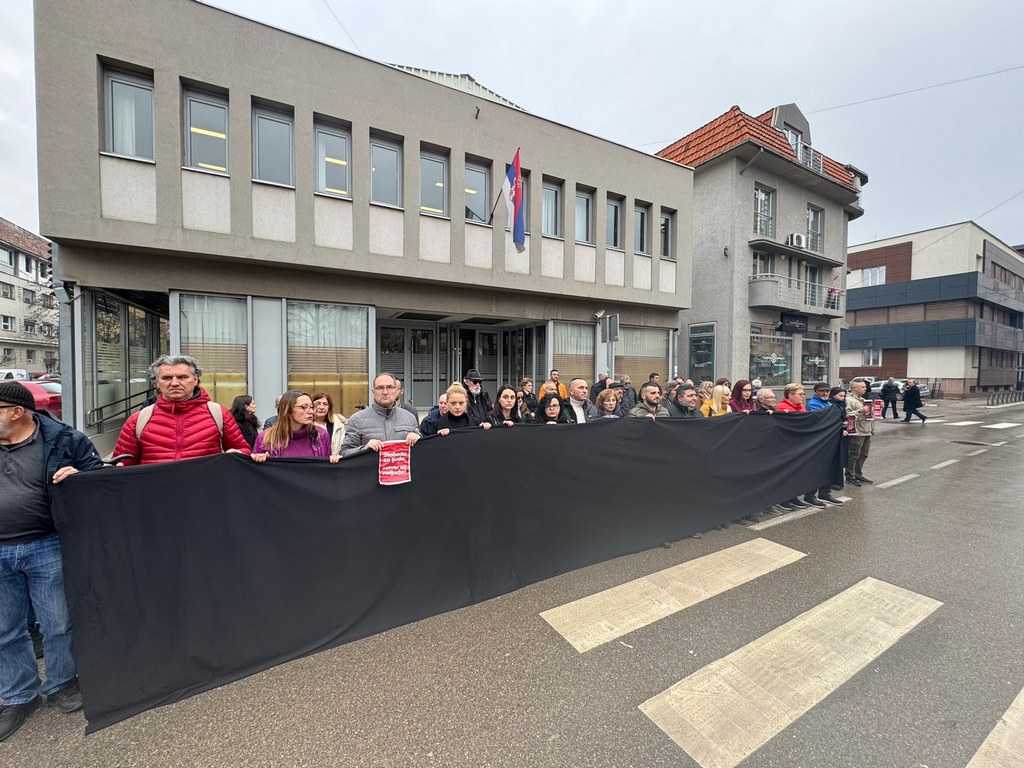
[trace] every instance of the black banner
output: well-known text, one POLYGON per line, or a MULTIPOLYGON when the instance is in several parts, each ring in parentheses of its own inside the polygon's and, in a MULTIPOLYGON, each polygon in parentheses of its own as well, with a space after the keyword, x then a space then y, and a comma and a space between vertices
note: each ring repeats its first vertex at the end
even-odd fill
POLYGON ((360 455, 332 465, 322 460, 272 460, 260 466, 238 455, 82 473, 55 488, 54 515, 62 545, 66 586, 89 733, 157 705, 166 704, 296 658, 436 614, 475 603, 564 572, 688 536, 839 479, 839 411, 828 409, 810 414, 747 415, 700 420, 612 420, 577 426, 534 426, 472 431, 423 440, 412 449, 412 483, 388 487, 378 485, 376 454, 360 455))

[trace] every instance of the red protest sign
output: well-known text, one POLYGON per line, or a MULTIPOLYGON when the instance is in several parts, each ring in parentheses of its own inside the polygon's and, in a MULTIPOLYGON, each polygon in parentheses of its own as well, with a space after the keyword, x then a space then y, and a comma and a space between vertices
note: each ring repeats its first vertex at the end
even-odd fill
POLYGON ((390 485, 411 482, 411 456, 410 447, 404 440, 384 441, 379 452, 379 484, 384 485, 390 485))

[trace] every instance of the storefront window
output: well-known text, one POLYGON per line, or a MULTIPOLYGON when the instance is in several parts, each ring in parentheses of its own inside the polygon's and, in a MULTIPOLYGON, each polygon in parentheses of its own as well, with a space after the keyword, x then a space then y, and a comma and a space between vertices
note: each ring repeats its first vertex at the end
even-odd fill
POLYGON ((666 381, 670 374, 669 343, 671 332, 666 329, 652 328, 643 328, 620 326, 619 333, 619 341, 615 342, 615 373, 617 377, 628 374, 635 389, 648 380, 650 373, 660 373, 662 382, 666 381))
POLYGON ((337 411, 349 417, 359 408, 368 405, 368 308, 332 304, 289 301, 287 305, 287 335, 288 387, 312 393, 326 390, 331 396, 337 411))
POLYGON ((784 335, 756 326, 751 328, 750 345, 750 379, 760 379, 763 386, 782 386, 792 381, 794 374, 792 369, 793 351, 793 340, 791 335, 784 335))
POLYGON ((828 333, 819 333, 809 332, 804 334, 802 345, 802 364, 801 369, 802 383, 811 384, 829 380, 830 344, 828 333))
POLYGON ((181 353, 195 358, 203 369, 201 384, 212 400, 230 408, 235 397, 248 393, 248 317, 247 300, 243 298, 203 295, 180 294, 181 353))
MULTIPOLYGON (((595 332, 593 325, 577 323, 555 322, 553 334, 553 368, 559 371, 561 381, 567 384, 571 378, 580 377, 590 382, 594 376, 595 332)), ((544 371, 540 383, 547 379, 548 371, 544 371)), ((539 393, 540 387, 535 385, 535 391, 539 393)))
POLYGON ((715 380, 715 341, 716 325, 712 323, 689 326, 689 337, 688 376, 696 383, 715 380))

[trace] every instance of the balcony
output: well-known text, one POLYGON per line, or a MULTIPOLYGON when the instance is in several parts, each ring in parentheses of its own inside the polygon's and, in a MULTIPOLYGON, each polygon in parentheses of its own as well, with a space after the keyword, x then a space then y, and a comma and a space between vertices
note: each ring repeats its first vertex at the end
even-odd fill
POLYGON ((845 290, 775 274, 768 273, 751 276, 749 284, 748 307, 753 308, 768 308, 836 318, 844 317, 845 309, 845 290))
POLYGON ((802 165, 820 174, 824 174, 823 169, 823 157, 821 153, 814 150, 808 145, 802 142, 797 142, 795 149, 798 158, 802 165))

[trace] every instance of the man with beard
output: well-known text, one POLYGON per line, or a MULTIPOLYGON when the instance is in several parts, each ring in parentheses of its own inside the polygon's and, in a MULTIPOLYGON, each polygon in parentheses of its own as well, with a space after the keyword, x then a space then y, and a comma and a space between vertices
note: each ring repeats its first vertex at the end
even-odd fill
POLYGON ((651 380, 641 386, 639 396, 640 401, 627 413, 630 418, 665 418, 670 417, 669 411, 660 403, 662 392, 660 385, 651 380))
POLYGON ((476 419, 478 423, 489 423, 488 415, 493 408, 488 393, 480 386, 483 379, 478 369, 469 369, 464 378, 464 383, 467 393, 469 414, 476 419))

